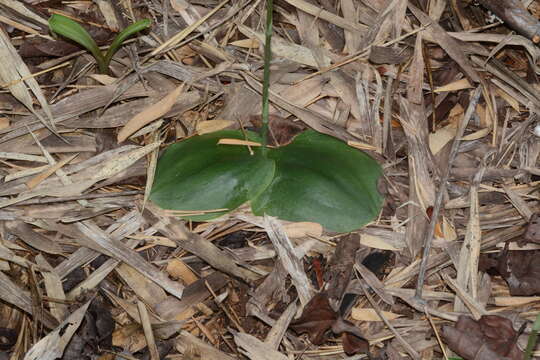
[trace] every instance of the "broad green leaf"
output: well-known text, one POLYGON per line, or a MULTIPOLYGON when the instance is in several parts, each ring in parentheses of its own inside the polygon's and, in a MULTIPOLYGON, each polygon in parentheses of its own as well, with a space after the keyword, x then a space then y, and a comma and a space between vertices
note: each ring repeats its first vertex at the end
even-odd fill
MULTIPOLYGON (((262 156, 259 148, 253 148, 254 154, 250 154, 246 146, 224 145, 216 145, 220 138, 245 139, 241 131, 224 130, 208 134, 193 137, 181 142, 171 145, 158 160, 154 184, 149 198, 162 208, 174 210, 193 211, 224 209, 232 210, 249 200, 255 197, 266 188, 273 178, 275 166, 273 161, 262 156)), ((201 215, 185 217, 197 221, 206 220, 219 217, 228 211, 220 211, 201 215)), ((248 132, 248 140, 261 142, 257 134, 248 132)))
POLYGON ((104 60, 105 66, 108 67, 111 60, 113 56, 117 51, 125 40, 136 33, 145 29, 149 27, 152 21, 148 19, 144 19, 130 25, 117 35, 110 46, 105 56, 104 60))
POLYGON ((81 25, 75 21, 62 15, 57 14, 53 14, 48 21, 51 31, 75 42, 84 47, 92 53, 101 69, 103 61, 103 54, 93 39, 81 25))
POLYGON ((374 219, 380 211, 383 199, 377 190, 377 181, 382 172, 378 163, 366 154, 348 146, 339 140, 312 130, 309 130, 297 136, 291 144, 268 152, 270 157, 276 161, 276 168, 273 181, 267 189, 251 202, 253 212, 257 215, 268 214, 288 221, 313 221, 321 224, 329 231, 344 232, 356 230, 374 219))

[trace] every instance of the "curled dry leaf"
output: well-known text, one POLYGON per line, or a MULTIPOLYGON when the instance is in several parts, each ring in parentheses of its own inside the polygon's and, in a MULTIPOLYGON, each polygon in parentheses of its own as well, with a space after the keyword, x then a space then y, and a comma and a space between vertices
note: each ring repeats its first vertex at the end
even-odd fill
POLYGON ((507 283, 512 296, 528 296, 540 294, 540 251, 536 250, 524 251, 509 251, 507 244, 505 248, 498 256, 482 255, 480 259, 480 264, 479 268, 484 271, 494 274, 498 274, 505 279, 507 283))
POLYGON ((455 326, 443 326, 442 331, 442 337, 451 350, 457 353, 466 360, 492 360, 503 359, 520 360, 523 358, 523 354, 516 344, 518 334, 514 329, 510 320, 501 316, 493 315, 487 315, 476 321, 469 317, 465 316, 460 316, 455 326))
POLYGON ((290 328, 298 334, 307 333, 311 342, 315 345, 321 345, 326 341, 330 330, 335 334, 342 334, 343 346, 345 352, 350 355, 360 352, 368 352, 369 348, 369 343, 363 337, 358 328, 348 321, 344 320, 331 308, 328 297, 325 293, 319 293, 312 298, 305 308, 300 318, 291 323, 290 328))

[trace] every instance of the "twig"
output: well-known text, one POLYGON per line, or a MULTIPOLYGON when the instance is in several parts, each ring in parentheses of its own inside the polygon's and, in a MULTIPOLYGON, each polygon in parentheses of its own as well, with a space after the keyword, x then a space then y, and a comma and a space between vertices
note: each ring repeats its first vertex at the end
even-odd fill
POLYGON ((449 359, 445 350, 444 344, 441 339, 436 327, 427 309, 424 309, 424 312, 435 334, 440 347, 443 354, 444 359, 447 360, 449 359))
POLYGON ((458 152, 460 142, 466 127, 474 112, 482 91, 482 87, 478 86, 474 92, 466 112, 459 126, 453 142, 447 166, 443 175, 435 202, 429 226, 424 242, 423 253, 418 278, 415 296, 416 299, 422 302, 422 294, 426 271, 433 237, 442 204, 443 197, 446 191, 447 182, 450 174, 450 170, 453 163, 458 152))

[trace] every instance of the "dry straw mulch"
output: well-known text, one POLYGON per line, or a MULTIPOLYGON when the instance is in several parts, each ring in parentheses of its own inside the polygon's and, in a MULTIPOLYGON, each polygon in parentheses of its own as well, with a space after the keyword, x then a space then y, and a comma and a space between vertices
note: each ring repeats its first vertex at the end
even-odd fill
POLYGON ((369 356, 379 359, 462 357, 468 359, 520 358, 540 303, 537 221, 540 141, 537 112, 540 107, 537 19, 539 1, 391 0, 275 0, 271 101, 274 136, 281 138, 306 127, 328 134, 370 153, 384 167, 384 208, 377 220, 353 234, 330 234, 315 224, 298 224, 256 217, 243 208, 213 222, 188 223, 146 201, 160 148, 183 138, 225 128, 256 128, 260 123, 264 0, 174 0, 78 1, 0 0, 0 182, 0 359, 20 359, 360 359, 369 356), (97 74, 93 58, 74 44, 53 39, 47 31, 47 17, 52 13, 66 14, 83 23, 102 46, 109 45, 114 32, 137 19, 152 18, 152 29, 127 42, 114 58, 109 75, 97 74))

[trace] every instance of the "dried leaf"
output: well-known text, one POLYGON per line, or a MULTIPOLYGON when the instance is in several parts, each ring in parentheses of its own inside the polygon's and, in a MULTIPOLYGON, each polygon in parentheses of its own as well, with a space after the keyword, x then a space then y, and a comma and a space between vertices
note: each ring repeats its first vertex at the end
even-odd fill
POLYGON ((290 4, 307 13, 321 19, 328 21, 328 22, 347 30, 354 31, 358 35, 366 27, 356 22, 347 20, 306 1, 302 0, 285 0, 290 4))
POLYGON ((359 351, 364 352, 368 352, 368 343, 363 337, 358 328, 351 323, 342 319, 331 307, 326 293, 319 293, 313 297, 309 303, 305 307, 301 317, 293 322, 289 327, 298 334, 307 333, 311 342, 315 345, 321 345, 327 340, 330 330, 336 335, 341 334, 348 338, 344 341, 344 349, 349 356, 359 351))
MULTIPOLYGON (((356 307, 352 309, 351 317, 355 320, 366 321, 370 322, 375 321, 377 322, 382 320, 378 315, 374 309, 368 308, 356 308, 356 307)), ((403 315, 390 312, 386 311, 382 311, 384 317, 388 320, 393 320, 403 316, 403 315)))
POLYGON ((246 146, 257 146, 255 147, 261 146, 261 144, 257 142, 245 140, 236 139, 232 138, 220 138, 217 144, 220 145, 225 145, 246 146))
POLYGON ((410 3, 408 3, 408 7, 424 26, 428 26, 424 31, 431 35, 434 41, 436 41, 448 54, 452 59, 458 63, 470 79, 474 81, 480 81, 480 77, 469 61, 459 43, 454 39, 438 24, 426 14, 410 3))
POLYGON ((131 135, 142 127, 159 118, 165 115, 172 107, 175 104, 183 90, 184 86, 183 83, 158 102, 148 107, 128 121, 118 134, 117 141, 120 143, 127 139, 131 135))
POLYGON ((445 341, 452 350, 467 360, 493 360, 502 359, 520 360, 523 358, 523 354, 517 345, 517 333, 513 328, 510 320, 496 315, 488 315, 482 317, 478 322, 467 316, 460 316, 455 327, 451 326, 443 326, 442 331, 442 336, 445 341))
POLYGON ((288 358, 283 354, 274 349, 270 344, 266 344, 255 337, 251 335, 244 333, 234 332, 234 341, 240 348, 244 349, 243 353, 248 357, 253 360, 287 360, 288 358))
POLYGON ((23 241, 34 248, 49 254, 62 254, 62 249, 59 244, 55 242, 47 237, 33 230, 31 226, 23 222, 17 221, 10 221, 5 224, 7 230, 11 233, 15 235, 23 241))
POLYGON ((388 47, 376 46, 371 46, 371 50, 369 55, 369 59, 372 63, 377 64, 399 64, 405 61, 407 57, 406 53, 404 54, 400 49, 388 47))
MULTIPOLYGON (((319 66, 311 50, 304 46, 293 43, 273 35, 271 42, 272 52, 276 55, 298 63, 316 68, 319 66)), ((255 39, 263 45, 265 42, 265 37, 264 33, 255 31, 248 27, 240 24, 238 27, 243 34, 251 38, 257 38, 255 39)), ((330 60, 327 56, 324 61, 330 65, 330 60)))
POLYGON ((259 48, 260 44, 260 42, 258 40, 254 39, 244 39, 235 41, 229 43, 229 45, 231 45, 244 48, 255 49, 259 48))
POLYGON ((304 270, 302 260, 297 256, 291 241, 287 236, 279 220, 273 217, 265 215, 263 220, 264 222, 264 227, 280 259, 280 261, 291 277, 292 282, 296 288, 301 302, 304 305, 309 302, 313 295, 313 290, 310 282, 304 270))
POLYGON ((437 88, 433 91, 437 93, 442 92, 456 91, 471 88, 473 87, 467 78, 463 78, 459 80, 458 80, 437 88))
POLYGON ((360 247, 360 243, 358 234, 349 234, 341 237, 328 264, 328 271, 325 273, 328 287, 328 298, 331 306, 334 310, 338 311, 340 307, 342 299, 348 286, 351 281, 356 255, 360 247))
POLYGON ((198 123, 196 129, 198 134, 201 135, 221 130, 228 128, 234 124, 234 121, 228 120, 209 120, 207 121, 203 121, 198 123))
POLYGON ((43 122, 44 125, 52 131, 56 131, 51 110, 36 79, 31 74, 27 66, 23 61, 5 32, 0 29, 0 58, 2 58, 2 62, 0 62, 0 81, 3 83, 2 86, 7 86, 10 90, 12 94, 43 122), (39 102, 43 110, 48 119, 43 118, 39 113, 35 111, 32 98, 30 92, 27 88, 28 86, 39 102))
POLYGON ((521 296, 540 295, 540 251, 536 250, 518 251, 509 251, 508 246, 497 256, 484 254, 481 258, 481 270, 498 274, 504 278, 509 286, 510 294, 514 296, 521 296))
POLYGON ((285 232, 289 238, 300 238, 308 236, 313 236, 318 237, 322 236, 323 232, 322 225, 317 223, 309 222, 295 222, 289 223, 284 225, 283 228, 285 232))
POLYGON ((392 244, 388 242, 384 239, 380 237, 364 233, 360 235, 360 244, 369 247, 384 250, 390 250, 395 251, 400 250, 397 248, 392 244))
POLYGON ((58 327, 37 343, 26 353, 24 360, 54 360, 62 357, 64 350, 82 321, 90 303, 89 301, 74 312, 61 324, 58 327))
MULTIPOLYGON (((270 115, 269 122, 269 127, 270 137, 268 143, 272 146, 284 146, 288 144, 293 140, 295 136, 302 132, 306 128, 302 126, 302 125, 283 118, 282 117, 270 115)), ((251 119, 252 124, 257 128, 262 128, 262 121, 260 116, 252 116, 251 119)))
POLYGON ((323 293, 316 294, 306 306, 300 318, 291 323, 290 328, 298 334, 307 333, 311 342, 315 345, 321 345, 326 341, 328 332, 337 319, 337 314, 331 307, 327 296, 323 293))
POLYGON ((347 355, 351 356, 358 353, 367 353, 369 350, 369 343, 364 339, 352 334, 347 332, 342 332, 342 343, 344 351, 347 355))

